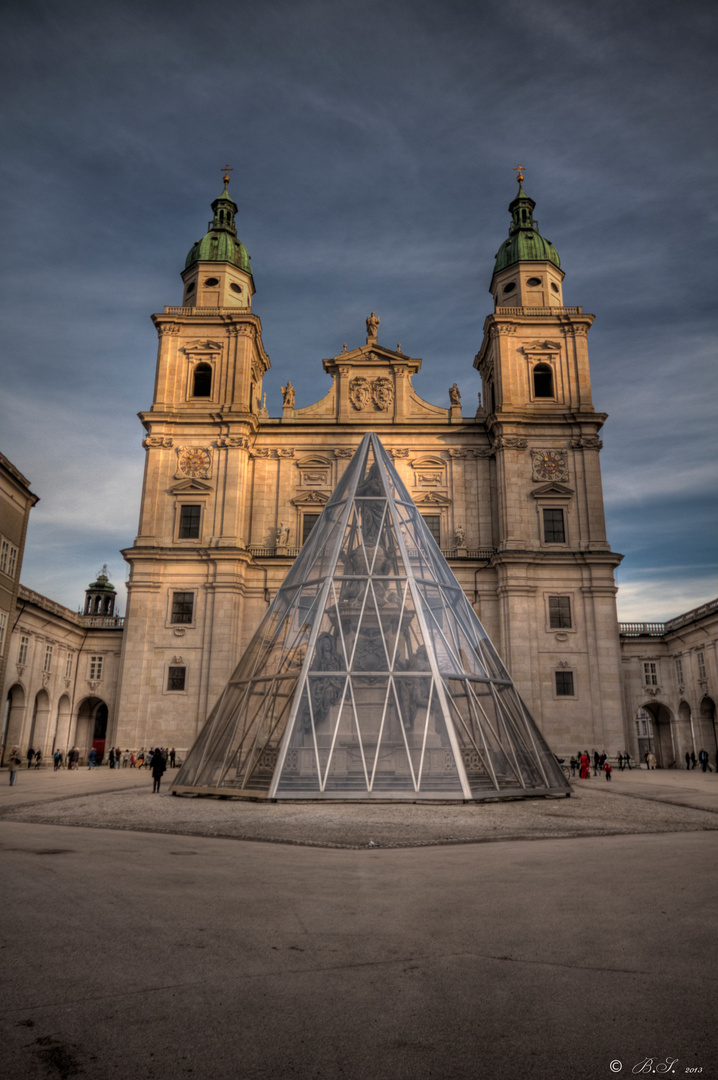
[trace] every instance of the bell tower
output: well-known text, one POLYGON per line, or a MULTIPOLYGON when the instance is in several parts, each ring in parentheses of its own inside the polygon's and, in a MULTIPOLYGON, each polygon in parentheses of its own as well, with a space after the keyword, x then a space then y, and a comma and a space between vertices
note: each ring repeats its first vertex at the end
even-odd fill
POLYGON ((533 212, 536 204, 524 191, 522 168, 518 166, 518 193, 510 204, 509 235, 498 250, 490 285, 495 310, 485 320, 483 342, 473 364, 481 374, 495 485, 496 568, 501 631, 499 649, 528 704, 537 715, 553 718, 551 736, 559 747, 577 709, 587 718, 586 740, 615 754, 624 743, 621 701, 619 641, 613 572, 622 557, 611 552, 606 536, 599 458, 599 433, 607 415, 596 411, 592 400, 587 339, 594 317, 578 306, 565 306, 563 295, 564 274, 556 248, 540 234, 533 212))
POLYGON ((251 310, 254 282, 248 252, 236 234, 237 205, 228 193, 229 171, 224 171, 224 190, 212 203, 213 216, 206 235, 191 247, 182 274, 182 303, 151 316, 159 337, 153 400, 149 411, 138 414, 145 429, 145 468, 138 534, 132 547, 122 553, 131 566, 119 715, 118 745, 148 745, 153 737, 152 722, 158 699, 168 706, 162 725, 164 743, 182 745, 225 681, 228 658, 238 653, 246 569, 251 560, 248 550, 249 459, 262 416, 262 379, 271 364, 262 344, 261 319, 251 310))

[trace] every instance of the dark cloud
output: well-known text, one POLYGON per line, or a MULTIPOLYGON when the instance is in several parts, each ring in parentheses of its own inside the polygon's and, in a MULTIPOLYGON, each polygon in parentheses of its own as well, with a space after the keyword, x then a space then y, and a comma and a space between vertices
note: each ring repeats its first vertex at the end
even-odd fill
POLYGON ((185 3, 31 3, 6 14, 3 201, 6 386, 5 452, 29 476, 43 500, 34 513, 24 577, 28 583, 74 607, 92 573, 134 537, 142 460, 136 413, 151 401, 156 345, 148 314, 180 299, 179 274, 190 246, 204 231, 225 159, 234 166, 232 191, 240 207, 239 232, 253 257, 259 312, 273 366, 266 382, 271 412, 280 411, 279 385, 290 375, 303 405, 323 395, 328 385, 319 360, 361 340, 365 314, 380 311, 384 338, 425 359, 416 387, 424 397, 443 404, 453 380, 471 403, 480 384, 471 363, 480 340, 494 255, 506 232, 515 163, 522 160, 543 233, 556 244, 566 271, 565 299, 598 314, 590 339, 595 405, 610 414, 603 460, 610 538, 626 556, 619 578, 631 615, 639 615, 641 574, 651 571, 653 616, 662 580, 668 617, 690 601, 704 581, 706 597, 715 592, 710 464, 716 455, 708 405, 716 397, 713 340, 715 209, 709 194, 716 163, 708 132, 715 127, 715 13, 704 3, 605 2, 482 3, 447 0, 237 2, 217 8, 185 3))

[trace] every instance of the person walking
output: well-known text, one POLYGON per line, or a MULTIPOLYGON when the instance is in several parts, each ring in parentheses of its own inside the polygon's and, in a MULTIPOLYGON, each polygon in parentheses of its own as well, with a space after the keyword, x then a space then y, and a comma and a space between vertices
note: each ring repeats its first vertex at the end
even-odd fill
POLYGON ((35 755, 35 769, 41 768, 42 760, 42 752, 38 749, 35 755))
POLYGON ((176 752, 174 746, 170 751, 169 755, 170 767, 175 769, 176 752))
POLYGON ((632 769, 631 762, 630 753, 626 752, 625 751, 624 759, 626 764, 629 771, 632 769))
POLYGON ((692 764, 692 769, 696 768, 697 763, 697 759, 694 751, 690 753, 690 757, 692 764))
POLYGON ((608 761, 609 760, 605 760, 603 768, 607 781, 611 781, 612 767, 608 761))
POLYGON ((161 780, 166 768, 166 761, 158 747, 152 755, 151 769, 153 777, 153 793, 159 793, 161 780))
POLYGON ((90 751, 88 758, 88 769, 92 770, 96 763, 96 752, 93 746, 90 751))
POLYGON ((13 747, 8 758, 9 778, 9 782, 10 786, 14 786, 18 769, 19 769, 22 763, 18 747, 13 747))
POLYGON ((698 756, 699 761, 701 765, 702 771, 705 773, 707 770, 709 759, 709 755, 705 749, 701 749, 698 756))
POLYGON ((647 766, 649 770, 656 770, 657 759, 653 751, 649 751, 646 756, 647 766))
POLYGON ((576 771, 578 763, 576 757, 572 755, 570 762, 571 776, 574 777, 576 776, 576 771))
POLYGON ((587 752, 584 752, 580 758, 580 778, 585 779, 590 778, 590 759, 587 752))
POLYGON ((690 769, 691 767, 691 762, 690 753, 686 751, 685 757, 686 765, 686 769, 690 769))
POLYGON ((621 771, 623 771, 624 767, 624 763, 623 754, 619 751, 617 758, 620 772, 621 771))
POLYGON ((598 775, 600 756, 597 750, 594 750, 593 755, 593 760, 594 776, 598 775))
POLYGON ((33 748, 29 747, 26 755, 27 761, 27 768, 30 769, 33 761, 35 752, 33 748))

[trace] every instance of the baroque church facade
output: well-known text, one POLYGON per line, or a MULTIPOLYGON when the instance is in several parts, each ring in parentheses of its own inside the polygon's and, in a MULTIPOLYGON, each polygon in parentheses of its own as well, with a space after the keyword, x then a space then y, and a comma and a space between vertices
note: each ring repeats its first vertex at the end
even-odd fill
POLYGON ((290 382, 284 387, 282 416, 268 416, 261 382, 269 366, 259 317, 253 310, 254 282, 248 253, 236 234, 236 205, 226 186, 214 203, 209 231, 189 252, 184 270, 182 303, 152 316, 159 338, 154 401, 142 418, 146 461, 138 535, 123 555, 131 566, 118 702, 107 734, 111 744, 190 747, 365 432, 376 431, 547 740, 559 754, 583 746, 624 747, 620 652, 613 572, 620 559, 606 540, 599 461, 600 429, 606 417, 593 407, 586 339, 594 317, 563 303, 563 272, 556 249, 540 234, 520 176, 507 239, 499 249, 490 286, 493 304, 474 363, 482 383, 479 410, 463 416, 459 392, 452 386, 446 409, 423 400, 412 385, 423 361, 380 341, 380 319, 371 312, 363 341, 322 362, 333 383, 323 400, 299 407, 290 382))
POLYGON ((37 498, 20 472, 1 456, 0 655, 5 672, 2 748, 34 746, 47 756, 57 747, 137 749, 158 744, 186 751, 193 742, 365 433, 376 432, 551 748, 563 757, 586 747, 641 756, 651 748, 664 768, 703 748, 715 755, 718 681, 718 600, 665 623, 617 623, 613 571, 622 557, 613 553, 606 538, 599 459, 604 414, 593 408, 587 341, 593 316, 564 303, 561 261, 533 219, 534 203, 519 184, 507 237, 498 250, 490 285, 493 302, 474 363, 481 381, 479 409, 464 415, 458 388, 451 387, 445 409, 421 399, 412 383, 423 361, 380 340, 380 319, 371 312, 363 341, 322 362, 333 383, 323 400, 300 407, 290 382, 283 389, 282 416, 269 417, 261 383, 269 366, 259 316, 253 312, 254 285, 249 256, 237 236, 234 204, 225 182, 207 232, 186 257, 181 303, 153 316, 159 339, 154 398, 142 418, 146 459, 138 535, 123 553, 131 568, 126 618, 115 612, 115 590, 102 571, 87 590, 84 611, 73 612, 19 584, 27 520, 37 498))

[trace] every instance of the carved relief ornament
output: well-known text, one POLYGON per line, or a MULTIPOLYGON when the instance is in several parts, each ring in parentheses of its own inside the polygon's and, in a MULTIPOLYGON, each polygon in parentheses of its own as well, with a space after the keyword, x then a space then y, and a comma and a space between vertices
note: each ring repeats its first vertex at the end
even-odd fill
POLYGON ((516 436, 505 435, 499 435, 494 439, 492 447, 493 451, 500 449, 513 449, 522 450, 527 447, 527 439, 516 436))
POLYGON ((175 323, 161 323, 157 325, 157 332, 159 337, 167 335, 178 335, 180 332, 180 325, 175 323))
POLYGON ((498 336, 515 335, 517 331, 517 326, 514 324, 493 324, 489 333, 490 338, 494 338, 498 336))
POLYGON ((260 458, 264 459, 269 458, 270 452, 268 448, 259 448, 255 447, 250 450, 250 456, 254 458, 260 458))
POLYGON ((392 381, 388 378, 383 376, 370 380, 362 376, 357 376, 350 381, 348 394, 351 405, 357 411, 367 410, 371 406, 378 411, 387 411, 393 403, 394 397, 394 389, 392 381))
POLYGON ((468 450, 464 448, 448 447, 448 452, 451 458, 465 458, 468 454, 468 450))
POLYGON ((354 450, 350 448, 335 448, 334 453, 335 457, 343 459, 351 458, 353 456, 354 450))
POLYGON ((409 448, 391 448, 389 452, 393 459, 401 458, 407 458, 409 455, 409 448))
POLYGON ((367 408, 371 401, 371 386, 368 379, 361 377, 356 377, 350 381, 348 393, 350 403, 356 411, 361 411, 367 408))
POLYGON ((603 445, 602 441, 596 436, 584 436, 582 437, 575 437, 571 439, 571 447, 574 449, 588 449, 598 451, 602 449, 603 445))
POLYGON ((143 441, 142 446, 147 449, 152 448, 169 448, 173 446, 173 439, 168 436, 147 436, 143 441))
POLYGON ((249 439, 245 436, 221 436, 216 441, 216 446, 219 448, 230 448, 237 447, 246 448, 249 444, 249 439))
POLYGON ((372 381, 372 397, 375 407, 379 410, 386 411, 392 406, 394 398, 394 388, 390 379, 386 377, 380 377, 372 381))

